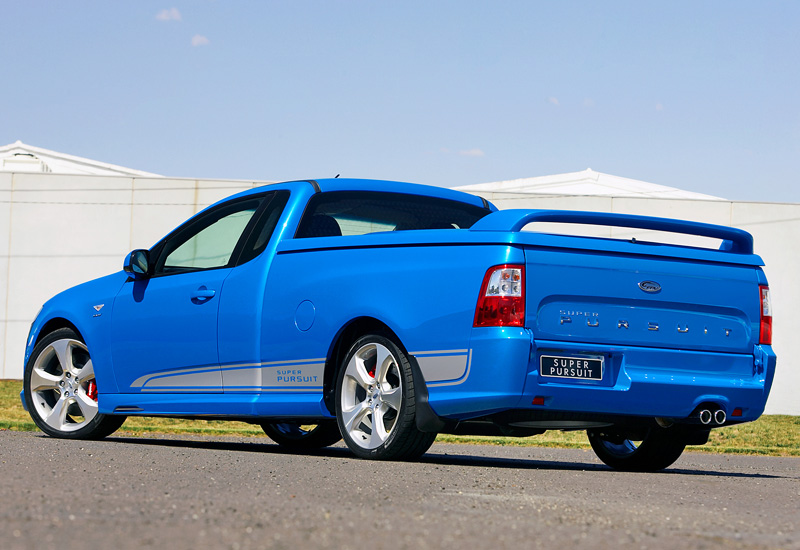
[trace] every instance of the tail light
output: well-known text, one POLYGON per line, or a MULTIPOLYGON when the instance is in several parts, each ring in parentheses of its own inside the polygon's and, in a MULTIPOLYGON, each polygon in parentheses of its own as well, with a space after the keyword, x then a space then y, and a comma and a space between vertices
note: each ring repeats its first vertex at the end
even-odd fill
POLYGON ((484 278, 477 304, 473 327, 510 326, 524 327, 524 265, 502 265, 489 268, 484 278))
POLYGON ((760 332, 759 343, 770 345, 772 341, 772 316, 769 286, 759 286, 760 298, 760 332))

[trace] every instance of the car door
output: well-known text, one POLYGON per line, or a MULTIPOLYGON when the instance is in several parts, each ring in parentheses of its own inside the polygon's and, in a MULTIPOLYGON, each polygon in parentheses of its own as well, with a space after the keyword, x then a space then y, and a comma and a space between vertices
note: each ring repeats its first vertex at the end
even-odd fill
POLYGON ((191 219, 165 238, 150 251, 150 277, 127 281, 115 299, 112 314, 112 363, 119 388, 122 393, 149 392, 204 393, 223 392, 217 344, 219 303, 222 286, 236 262, 241 247, 251 232, 266 195, 228 201, 191 219))

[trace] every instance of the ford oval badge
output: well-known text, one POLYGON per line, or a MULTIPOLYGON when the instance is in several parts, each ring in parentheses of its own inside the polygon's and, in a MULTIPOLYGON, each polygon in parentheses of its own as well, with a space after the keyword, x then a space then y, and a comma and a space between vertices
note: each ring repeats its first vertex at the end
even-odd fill
POLYGON ((657 293, 661 291, 661 286, 659 283, 652 281, 643 281, 638 284, 640 289, 646 292, 651 293, 657 293))

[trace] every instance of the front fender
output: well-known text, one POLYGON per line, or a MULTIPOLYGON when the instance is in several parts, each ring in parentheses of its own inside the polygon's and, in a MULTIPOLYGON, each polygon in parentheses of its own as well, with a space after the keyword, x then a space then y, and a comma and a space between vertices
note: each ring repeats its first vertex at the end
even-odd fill
POLYGON ((68 327, 76 329, 83 339, 90 353, 100 394, 119 392, 113 372, 109 341, 112 317, 111 316, 113 300, 127 279, 127 275, 123 271, 69 289, 57 295, 45 303, 31 326, 26 344, 24 359, 24 367, 28 364, 34 348, 42 336, 58 328, 68 327))

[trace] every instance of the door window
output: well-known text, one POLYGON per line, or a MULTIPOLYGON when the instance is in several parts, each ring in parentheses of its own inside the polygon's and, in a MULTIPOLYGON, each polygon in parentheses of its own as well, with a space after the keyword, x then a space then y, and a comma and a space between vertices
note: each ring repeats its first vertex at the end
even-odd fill
POLYGON ((249 208, 231 214, 219 220, 191 237, 173 251, 166 257, 164 266, 166 270, 184 269, 188 268, 197 269, 207 269, 226 266, 230 260, 232 254, 239 237, 255 212, 255 208, 249 208))
POLYGON ((151 258, 156 258, 152 274, 157 276, 235 266, 252 260, 265 250, 289 197, 289 192, 284 190, 236 200, 223 204, 188 221, 151 249, 151 258))
POLYGON ((245 200, 223 205, 195 220, 189 222, 167 238, 155 268, 155 274, 165 274, 227 267, 232 261, 237 244, 252 220, 262 201, 260 197, 256 199, 245 200))

